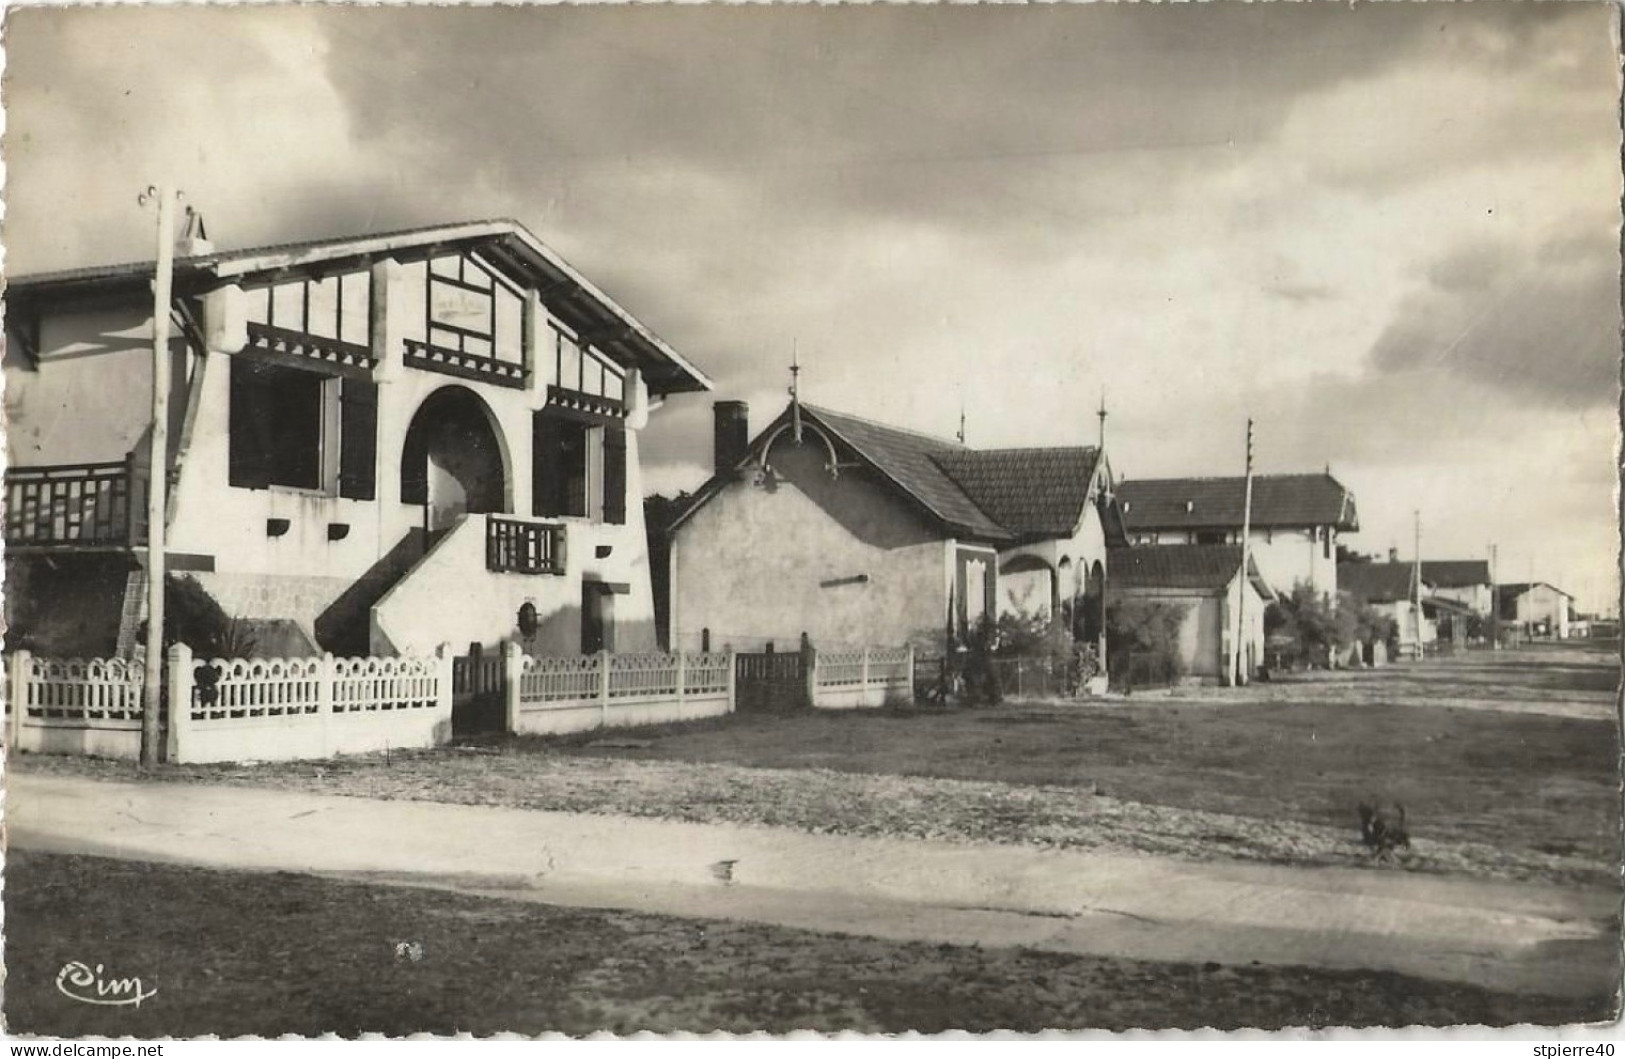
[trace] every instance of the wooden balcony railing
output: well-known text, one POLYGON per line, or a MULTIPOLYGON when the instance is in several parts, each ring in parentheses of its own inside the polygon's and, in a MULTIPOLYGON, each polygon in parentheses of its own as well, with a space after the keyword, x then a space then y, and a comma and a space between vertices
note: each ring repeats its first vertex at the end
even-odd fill
POLYGON ((565 528, 562 524, 525 521, 493 514, 487 516, 486 547, 487 569, 494 572, 562 575, 565 571, 565 528))
POLYGON ((132 547, 145 542, 146 477, 129 462, 24 467, 13 467, 6 472, 5 545, 14 548, 38 548, 132 547))

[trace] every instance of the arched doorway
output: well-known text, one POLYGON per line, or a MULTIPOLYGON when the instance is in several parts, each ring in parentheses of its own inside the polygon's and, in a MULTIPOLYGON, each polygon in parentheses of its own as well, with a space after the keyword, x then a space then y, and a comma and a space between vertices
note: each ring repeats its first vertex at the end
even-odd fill
POLYGON ((1086 643, 1100 643, 1104 633, 1105 577, 1102 565, 1097 561, 1088 566, 1078 607, 1078 619, 1075 634, 1078 641, 1086 643))
POLYGON ((507 477, 505 452, 494 417, 482 399, 472 391, 460 386, 447 386, 432 393, 415 412, 406 435, 401 464, 401 497, 404 503, 424 504, 426 528, 431 531, 448 527, 466 512, 491 512, 507 510, 507 477))

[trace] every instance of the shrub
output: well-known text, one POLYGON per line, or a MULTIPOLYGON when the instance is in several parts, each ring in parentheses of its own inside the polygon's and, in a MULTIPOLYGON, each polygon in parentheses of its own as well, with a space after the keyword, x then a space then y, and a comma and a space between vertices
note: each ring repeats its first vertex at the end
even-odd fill
POLYGON ((1106 611, 1107 655, 1113 670, 1118 670, 1132 658, 1134 667, 1166 675, 1170 679, 1183 673, 1184 666, 1179 644, 1179 636, 1189 605, 1136 599, 1123 599, 1110 604, 1106 611))

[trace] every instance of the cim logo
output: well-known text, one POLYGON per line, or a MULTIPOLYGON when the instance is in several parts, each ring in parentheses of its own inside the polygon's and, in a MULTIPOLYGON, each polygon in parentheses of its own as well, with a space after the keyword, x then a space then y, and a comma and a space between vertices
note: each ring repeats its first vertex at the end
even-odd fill
POLYGON ((94 969, 82 962, 72 961, 63 966, 56 977, 56 989, 66 997, 84 1003, 107 1006, 138 1006, 156 994, 156 988, 146 989, 140 977, 106 978, 103 964, 96 964, 94 969))

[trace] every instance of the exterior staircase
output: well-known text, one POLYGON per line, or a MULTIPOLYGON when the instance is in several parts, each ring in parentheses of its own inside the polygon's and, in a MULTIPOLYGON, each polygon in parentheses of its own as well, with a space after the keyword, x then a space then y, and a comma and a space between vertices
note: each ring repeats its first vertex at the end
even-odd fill
POLYGON ((371 609, 450 531, 446 529, 430 531, 414 528, 375 564, 364 573, 315 620, 314 629, 317 642, 322 649, 340 657, 363 656, 371 653, 370 636, 371 609))

